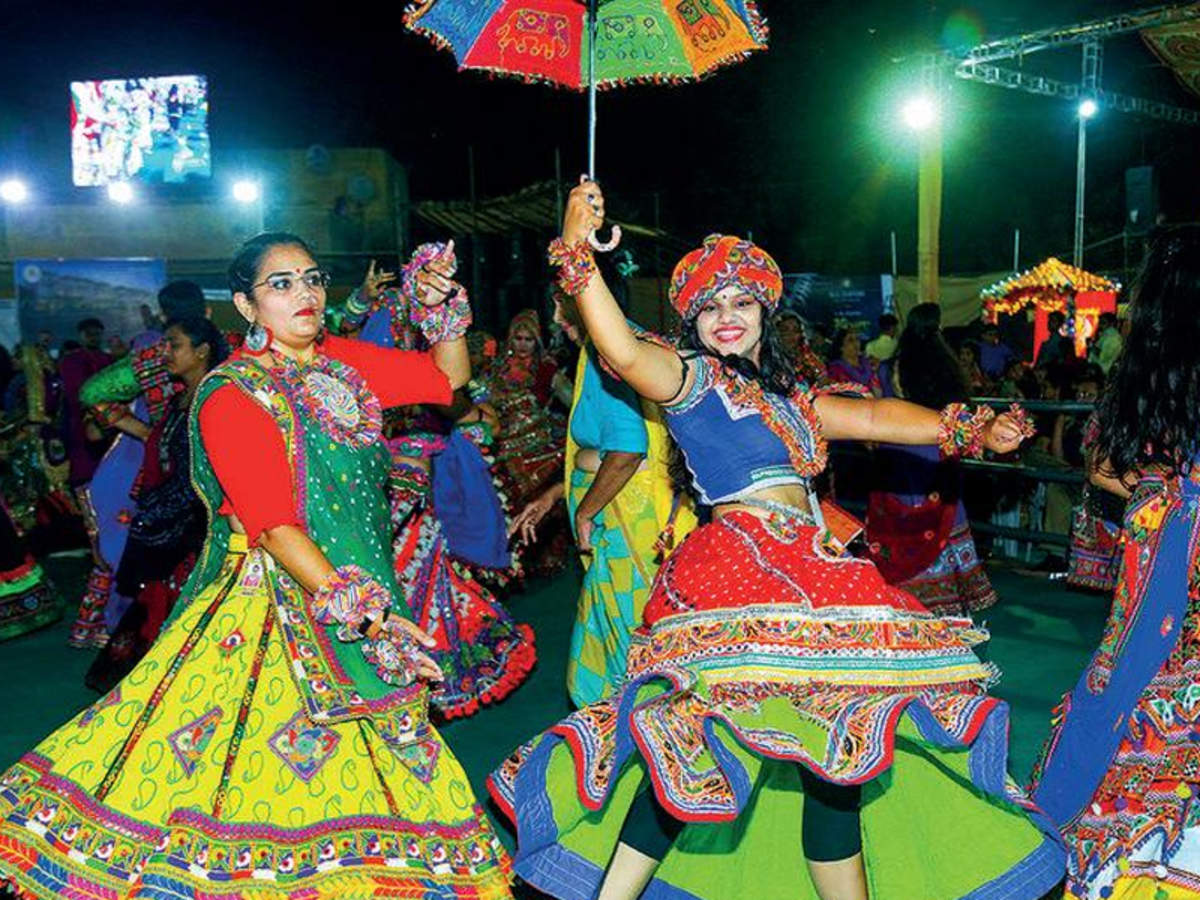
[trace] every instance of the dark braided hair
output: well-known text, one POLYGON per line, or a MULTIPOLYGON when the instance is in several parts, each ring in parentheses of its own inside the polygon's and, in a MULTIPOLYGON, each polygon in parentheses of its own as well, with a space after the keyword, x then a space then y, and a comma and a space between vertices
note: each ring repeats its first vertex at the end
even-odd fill
POLYGON ((1189 474, 1200 449, 1200 298, 1200 226, 1188 225, 1163 230, 1153 238, 1147 257, 1132 286, 1130 332, 1098 408, 1099 434, 1096 446, 1098 460, 1107 459, 1114 475, 1119 478, 1148 466, 1164 466, 1169 475, 1189 474))

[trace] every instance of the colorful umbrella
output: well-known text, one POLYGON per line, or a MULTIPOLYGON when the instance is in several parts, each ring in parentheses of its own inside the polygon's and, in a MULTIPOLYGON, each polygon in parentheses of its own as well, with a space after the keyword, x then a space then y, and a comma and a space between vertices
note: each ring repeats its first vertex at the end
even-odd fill
POLYGON ((419 0, 406 11, 405 25, 453 53, 461 69, 474 69, 589 92, 589 173, 595 174, 596 89, 615 87, 634 82, 671 83, 702 78, 720 66, 740 61, 753 51, 767 48, 767 26, 751 0, 486 0, 419 0))

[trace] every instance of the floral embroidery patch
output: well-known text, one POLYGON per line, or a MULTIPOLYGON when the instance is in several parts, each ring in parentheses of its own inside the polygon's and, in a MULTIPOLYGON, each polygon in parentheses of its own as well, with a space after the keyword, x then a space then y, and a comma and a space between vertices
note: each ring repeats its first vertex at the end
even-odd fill
POLYGON ((167 738, 185 773, 190 777, 194 772, 205 750, 211 742, 222 716, 221 707, 214 707, 174 732, 167 738))
POLYGON ((396 754, 407 768, 423 783, 427 784, 432 781, 440 754, 442 744, 439 739, 434 738, 392 748, 396 754))
POLYGON ((340 737, 335 731, 312 723, 302 712, 298 712, 269 739, 269 746, 300 779, 307 783, 317 772, 328 758, 335 753, 340 737))

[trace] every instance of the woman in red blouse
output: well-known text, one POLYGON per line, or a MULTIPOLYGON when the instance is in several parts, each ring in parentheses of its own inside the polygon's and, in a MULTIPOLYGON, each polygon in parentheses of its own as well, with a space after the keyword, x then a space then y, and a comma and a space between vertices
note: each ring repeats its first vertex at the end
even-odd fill
POLYGON ((418 301, 409 315, 433 348, 428 353, 391 350, 322 334, 327 277, 299 237, 269 233, 247 242, 229 269, 234 303, 250 325, 245 346, 207 376, 198 389, 191 416, 193 479, 209 514, 208 535, 195 571, 158 640, 126 679, 1 776, 0 813, 0 877, 28 896, 96 895, 122 899, 142 892, 143 883, 174 895, 280 900, 300 894, 404 897, 436 892, 472 900, 509 898, 508 862, 453 755, 427 720, 428 687, 441 673, 424 651, 431 639, 411 623, 393 572, 386 484, 391 458, 381 436, 382 406, 448 402, 470 376, 465 340, 471 311, 437 258, 418 274, 418 301))

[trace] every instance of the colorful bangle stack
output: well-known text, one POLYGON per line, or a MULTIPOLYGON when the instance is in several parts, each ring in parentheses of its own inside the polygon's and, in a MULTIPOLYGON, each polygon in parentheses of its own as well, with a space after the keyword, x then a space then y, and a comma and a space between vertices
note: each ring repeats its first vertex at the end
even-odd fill
POLYGON ((472 325, 472 313, 466 289, 456 283, 446 302, 428 307, 419 300, 418 274, 435 260, 444 259, 450 263, 452 275, 457 268, 455 255, 446 256, 447 244, 438 242, 419 245, 401 272, 401 291, 408 300, 409 321, 431 345, 461 338, 472 325))
POLYGON ((1028 440, 1036 435, 1037 430, 1032 418, 1026 410, 1021 407, 1018 403, 1013 402, 1005 414, 1011 418, 1019 429, 1023 440, 1028 440))
POLYGON ((578 297, 583 291, 592 277, 598 271, 592 248, 584 241, 571 246, 567 245, 561 238, 555 238, 550 244, 548 250, 548 259, 551 265, 559 269, 557 279, 560 290, 572 297, 578 297))
POLYGON ((346 318, 350 320, 359 319, 365 316, 369 311, 372 304, 360 286, 353 291, 346 300, 345 307, 346 318))
POLYGON ((338 624, 337 634, 340 640, 350 642, 360 640, 363 636, 365 627, 373 622, 382 622, 391 600, 389 592, 364 570, 354 565, 340 566, 330 574, 312 598, 312 611, 318 623, 327 625, 338 624))
POLYGON ((984 434, 986 427, 995 417, 994 411, 987 406, 980 406, 973 410, 964 403, 951 403, 941 411, 938 438, 938 446, 943 458, 963 457, 982 458, 984 451, 984 434))
POLYGON ((386 683, 400 687, 408 686, 416 680, 417 674, 413 661, 418 650, 416 642, 410 635, 399 629, 389 629, 376 639, 363 641, 362 652, 365 660, 374 667, 377 675, 386 683))
POLYGON ((419 302, 412 302, 409 306, 409 318, 412 325, 419 329, 424 338, 432 345, 462 338, 470 328, 473 320, 472 312, 466 291, 461 286, 446 301, 436 306, 427 306, 419 302))

